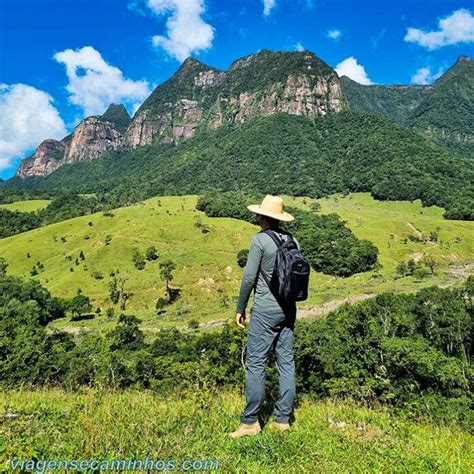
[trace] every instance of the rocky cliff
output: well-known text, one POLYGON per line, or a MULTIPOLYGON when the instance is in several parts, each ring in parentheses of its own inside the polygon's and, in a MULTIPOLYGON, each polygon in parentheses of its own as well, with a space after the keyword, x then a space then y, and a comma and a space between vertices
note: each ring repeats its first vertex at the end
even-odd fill
POLYGON ((128 114, 124 106, 112 104, 103 115, 89 117, 81 121, 71 134, 59 141, 50 139, 43 141, 32 156, 22 161, 15 175, 22 177, 37 176, 45 176, 65 164, 94 159, 106 151, 112 149, 116 149, 122 145, 124 133, 130 121, 128 114))
POLYGON ((312 117, 322 116, 331 111, 338 111, 347 107, 338 76, 330 67, 310 52, 275 52, 264 50, 258 53, 238 60, 225 72, 210 67, 192 58, 188 58, 170 80, 157 87, 136 113, 126 135, 125 143, 129 146, 147 145, 156 142, 170 143, 191 137, 199 126, 216 128, 226 123, 242 123, 252 117, 269 115, 279 112, 312 117))

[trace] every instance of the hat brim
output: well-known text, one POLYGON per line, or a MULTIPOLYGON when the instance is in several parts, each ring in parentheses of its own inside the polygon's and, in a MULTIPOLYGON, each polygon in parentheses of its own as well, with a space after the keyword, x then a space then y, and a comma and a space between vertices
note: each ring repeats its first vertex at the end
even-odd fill
POLYGON ((273 213, 265 210, 261 208, 261 206, 257 204, 253 205, 248 205, 247 208, 250 211, 254 213, 273 218, 282 221, 289 222, 294 220, 294 216, 284 211, 281 213, 273 213))

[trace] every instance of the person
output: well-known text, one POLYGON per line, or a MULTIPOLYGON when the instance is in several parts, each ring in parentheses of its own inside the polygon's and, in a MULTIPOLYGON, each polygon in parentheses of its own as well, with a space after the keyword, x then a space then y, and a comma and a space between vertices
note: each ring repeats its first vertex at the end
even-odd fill
POLYGON ((282 303, 274 297, 261 273, 265 272, 268 281, 270 281, 275 263, 277 246, 271 236, 261 231, 268 229, 275 233, 281 239, 286 240, 292 237, 300 250, 299 241, 289 233, 280 228, 280 221, 293 221, 294 217, 283 210, 283 201, 279 196, 266 195, 261 204, 246 206, 250 211, 255 213, 261 229, 252 239, 239 293, 236 312, 236 324, 243 329, 247 323, 246 309, 252 289, 255 290, 253 303, 250 313, 247 340, 246 365, 246 405, 240 416, 240 426, 229 436, 236 438, 258 434, 261 430, 258 415, 265 398, 265 369, 267 357, 272 347, 274 347, 279 377, 279 399, 275 405, 273 413, 274 421, 269 425, 273 429, 284 431, 290 429, 289 419, 292 413, 295 397, 295 368, 293 348, 294 332, 294 325, 296 317, 296 303, 290 304, 282 303))

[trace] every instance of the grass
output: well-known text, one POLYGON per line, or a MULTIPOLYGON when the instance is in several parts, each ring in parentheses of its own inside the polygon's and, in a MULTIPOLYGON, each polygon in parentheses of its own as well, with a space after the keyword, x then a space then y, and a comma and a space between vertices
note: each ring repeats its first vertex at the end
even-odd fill
MULTIPOLYGON (((243 271, 236 263, 236 254, 243 248, 248 248, 251 237, 259 228, 245 222, 228 218, 208 218, 201 212, 195 210, 196 196, 175 196, 150 199, 140 204, 114 210, 112 217, 100 213, 71 219, 0 240, 0 253, 9 263, 9 273, 29 277, 32 268, 39 260, 45 267, 36 278, 56 296, 73 297, 79 288, 92 299, 95 306, 101 306, 103 314, 112 305, 108 299, 109 273, 117 270, 128 277, 127 290, 132 293, 127 310, 143 319, 142 329, 149 335, 164 326, 185 326, 191 320, 206 321, 232 318, 243 271), (159 263, 169 258, 177 265, 171 285, 182 290, 182 296, 162 315, 157 318, 154 307, 156 300, 164 295, 165 285, 159 275, 159 263), (151 244, 156 247, 160 259, 146 264, 145 270, 138 271, 133 265, 131 257, 133 246, 144 252, 151 244), (194 225, 198 216, 211 232, 205 235, 194 225), (94 279, 93 271, 102 273, 103 279, 94 279), (78 259, 82 249, 86 260, 78 259), (107 234, 111 236, 110 244, 106 245, 107 234), (223 301, 223 295, 227 296, 227 307, 223 301)), ((379 249, 382 268, 379 278, 372 271, 347 278, 339 278, 312 272, 310 283, 310 298, 298 307, 310 308, 323 303, 387 291, 415 291, 424 286, 453 284, 464 275, 454 274, 455 267, 473 262, 474 248, 473 242, 474 222, 443 220, 441 207, 422 208, 420 202, 382 202, 373 200, 367 193, 357 193, 344 197, 336 195, 318 200, 322 213, 337 212, 357 236, 371 240, 379 249), (398 261, 421 257, 425 254, 433 254, 440 263, 435 274, 420 280, 410 277, 395 280, 398 261), (403 242, 410 235, 428 235, 437 228, 441 242, 403 242)), ((95 330, 108 330, 117 321, 98 317, 88 321, 71 322, 68 318, 53 322, 54 327, 77 330, 83 327, 95 330)), ((313 200, 285 196, 286 205, 308 209, 313 200)))
MULTIPOLYGON (((116 391, 87 389, 74 393, 54 389, 29 391, 23 390, 0 392, 0 412, 20 415, 15 419, 5 419, 0 426, 0 453, 5 462, 10 459, 134 459, 171 459, 178 463, 188 459, 219 460, 219 472, 277 473, 298 472, 350 473, 385 472, 397 473, 416 472, 470 473, 474 467, 474 437, 456 427, 435 426, 426 422, 410 422, 385 410, 363 408, 349 402, 320 401, 316 402, 303 398, 296 410, 293 430, 286 433, 275 433, 265 430, 256 437, 233 440, 226 435, 238 426, 238 417, 243 405, 243 396, 236 391, 215 392, 202 387, 175 393, 166 398, 147 391, 116 391)), ((6 468, 0 464, 0 471, 6 468)))
POLYGON ((47 207, 51 201, 49 200, 43 200, 37 199, 39 200, 30 200, 18 201, 13 203, 5 204, 0 204, 0 209, 6 209, 12 211, 27 212, 31 212, 35 211, 40 210, 47 207))

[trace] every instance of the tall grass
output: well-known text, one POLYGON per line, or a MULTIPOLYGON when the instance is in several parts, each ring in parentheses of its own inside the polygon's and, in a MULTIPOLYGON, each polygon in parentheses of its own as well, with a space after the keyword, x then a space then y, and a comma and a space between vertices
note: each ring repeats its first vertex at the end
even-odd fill
POLYGON ((177 393, 170 393, 169 397, 157 396, 148 391, 106 391, 85 389, 74 394, 56 389, 29 391, 20 390, 0 393, 0 414, 18 414, 17 418, 4 418, 0 427, 0 457, 4 462, 0 469, 5 469, 7 459, 52 459, 172 459, 178 462, 188 459, 219 459, 220 472, 279 473, 352 472, 424 472, 469 473, 474 469, 474 437, 457 428, 409 422, 386 411, 359 407, 349 402, 322 401, 316 402, 303 398, 298 406, 292 432, 274 433, 266 429, 257 437, 232 440, 226 435, 238 425, 238 417, 243 404, 243 396, 236 391, 190 390, 177 393))

